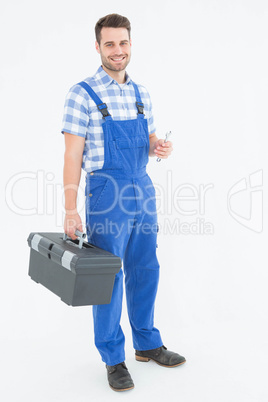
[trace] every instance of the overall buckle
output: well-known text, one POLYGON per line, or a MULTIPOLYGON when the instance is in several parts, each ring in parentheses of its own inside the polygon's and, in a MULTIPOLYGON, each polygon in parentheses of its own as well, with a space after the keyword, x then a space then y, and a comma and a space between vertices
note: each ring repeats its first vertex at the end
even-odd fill
POLYGON ((104 118, 110 116, 111 116, 109 112, 108 111, 107 104, 105 103, 101 103, 103 104, 97 105, 98 110, 101 112, 101 113, 103 117, 104 118))
POLYGON ((138 110, 138 114, 144 114, 144 104, 140 102, 136 102, 136 106, 138 110))

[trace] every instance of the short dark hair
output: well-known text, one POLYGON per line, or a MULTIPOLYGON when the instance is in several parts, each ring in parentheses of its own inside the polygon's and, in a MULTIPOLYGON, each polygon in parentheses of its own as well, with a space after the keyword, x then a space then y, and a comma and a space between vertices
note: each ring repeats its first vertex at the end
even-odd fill
POLYGON ((125 17, 118 14, 110 14, 106 16, 99 19, 95 26, 95 33, 98 44, 100 44, 101 38, 101 31, 103 27, 121 28, 125 28, 127 29, 129 34, 129 38, 130 38, 131 26, 130 21, 125 17))

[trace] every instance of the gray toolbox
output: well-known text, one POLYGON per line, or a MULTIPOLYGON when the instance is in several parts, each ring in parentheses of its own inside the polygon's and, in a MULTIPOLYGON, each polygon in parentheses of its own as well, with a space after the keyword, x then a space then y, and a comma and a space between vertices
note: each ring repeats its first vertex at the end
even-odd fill
POLYGON ((36 282, 41 284, 60 297, 62 301, 69 305, 74 306, 109 304, 111 300, 115 276, 120 271, 121 265, 121 259, 109 252, 99 248, 84 241, 85 235, 77 230, 75 234, 80 236, 80 239, 72 240, 62 233, 31 233, 27 239, 30 249, 29 276, 36 282))

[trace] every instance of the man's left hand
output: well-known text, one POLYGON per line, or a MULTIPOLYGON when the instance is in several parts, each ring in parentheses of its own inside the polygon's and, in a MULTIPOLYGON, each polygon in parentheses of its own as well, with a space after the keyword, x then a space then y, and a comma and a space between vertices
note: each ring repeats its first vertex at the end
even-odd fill
POLYGON ((154 154, 158 157, 162 159, 166 159, 170 156, 173 149, 171 141, 164 142, 164 139, 159 139, 154 145, 154 154))

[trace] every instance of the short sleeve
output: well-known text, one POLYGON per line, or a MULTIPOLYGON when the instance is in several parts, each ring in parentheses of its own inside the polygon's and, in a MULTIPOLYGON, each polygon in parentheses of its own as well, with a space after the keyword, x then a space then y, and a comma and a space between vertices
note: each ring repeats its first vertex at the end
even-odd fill
POLYGON ((152 105, 151 99, 149 93, 146 88, 142 85, 139 85, 139 88, 142 100, 144 104, 144 110, 145 116, 147 120, 148 124, 148 129, 149 135, 156 132, 156 128, 155 126, 153 114, 152 105))
POLYGON ((67 132, 82 137, 86 137, 88 124, 89 124, 89 118, 87 101, 84 94, 83 88, 79 85, 74 85, 69 91, 65 99, 64 110, 62 124, 62 128, 61 133, 67 132))
POLYGON ((156 129, 154 121, 151 98, 150 97, 148 93, 149 100, 147 117, 148 121, 148 127, 149 135, 156 132, 156 129))

